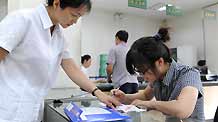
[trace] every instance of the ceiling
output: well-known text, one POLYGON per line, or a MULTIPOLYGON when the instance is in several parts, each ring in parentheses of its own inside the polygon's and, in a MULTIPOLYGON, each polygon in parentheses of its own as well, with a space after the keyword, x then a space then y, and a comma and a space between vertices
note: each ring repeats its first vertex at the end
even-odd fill
POLYGON ((141 16, 161 17, 167 18, 167 17, 164 10, 164 12, 159 12, 161 11, 154 10, 154 8, 157 9, 158 7, 159 6, 165 4, 172 4, 181 8, 184 13, 188 12, 193 10, 200 9, 203 7, 208 6, 213 4, 218 3, 218 1, 216 0, 148 0, 148 9, 145 10, 131 7, 128 7, 128 0, 92 0, 93 5, 93 9, 104 9, 110 11, 112 11, 122 13, 126 13, 133 14, 141 16))

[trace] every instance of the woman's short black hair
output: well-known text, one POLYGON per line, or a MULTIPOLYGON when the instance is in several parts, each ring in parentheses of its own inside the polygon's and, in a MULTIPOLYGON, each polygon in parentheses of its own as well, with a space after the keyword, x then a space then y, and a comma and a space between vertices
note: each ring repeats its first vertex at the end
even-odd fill
POLYGON ((87 62, 90 58, 91 60, 91 56, 87 54, 88 55, 85 55, 81 56, 81 63, 83 64, 86 59, 87 62))
POLYGON ((156 61, 161 58, 163 58, 165 62, 167 62, 171 63, 172 61, 172 59, 170 57, 170 52, 168 47, 160 41, 153 37, 142 37, 134 42, 131 47, 127 54, 126 59, 126 65, 127 69, 130 74, 135 74, 136 72, 145 73, 142 71, 147 71, 144 69, 149 69, 153 70, 155 67, 155 61, 156 61))
POLYGON ((115 36, 116 37, 117 37, 122 41, 127 42, 128 38, 128 32, 124 30, 121 30, 117 32, 115 36))
MULTIPOLYGON (((87 6, 88 12, 91 10, 91 5, 92 7, 91 2, 90 0, 60 0, 60 7, 63 9, 67 7, 77 8, 81 6, 82 5, 83 5, 87 6)), ((47 0, 47 2, 48 6, 52 6, 54 1, 55 0, 47 0)))

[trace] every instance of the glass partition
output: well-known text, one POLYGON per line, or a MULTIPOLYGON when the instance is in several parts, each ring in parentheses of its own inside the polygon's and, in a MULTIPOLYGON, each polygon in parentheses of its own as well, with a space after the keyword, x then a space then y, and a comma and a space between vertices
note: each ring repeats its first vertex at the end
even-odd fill
POLYGON ((211 72, 215 74, 218 74, 218 55, 217 51, 218 47, 218 19, 217 15, 218 11, 218 3, 217 3, 210 6, 203 8, 203 22, 204 46, 204 52, 205 58, 207 62, 208 67, 211 72))

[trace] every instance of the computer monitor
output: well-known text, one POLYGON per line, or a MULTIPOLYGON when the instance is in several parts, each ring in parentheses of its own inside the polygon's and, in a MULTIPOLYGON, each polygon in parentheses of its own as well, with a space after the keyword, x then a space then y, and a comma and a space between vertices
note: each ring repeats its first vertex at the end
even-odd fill
POLYGON ((173 58, 177 63, 177 48, 170 48, 169 51, 170 49, 171 58, 173 58))

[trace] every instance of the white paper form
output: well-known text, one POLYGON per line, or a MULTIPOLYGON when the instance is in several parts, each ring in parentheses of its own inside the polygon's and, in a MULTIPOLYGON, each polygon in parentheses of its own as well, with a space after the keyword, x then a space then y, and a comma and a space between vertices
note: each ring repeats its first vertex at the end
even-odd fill
POLYGON ((81 120, 86 120, 88 119, 84 116, 88 115, 99 114, 108 114, 112 113, 102 108, 96 107, 88 107, 86 108, 81 108, 82 112, 83 111, 81 115, 79 116, 83 119, 81 120))
POLYGON ((138 112, 146 111, 146 109, 140 109, 137 107, 133 105, 126 105, 122 104, 122 105, 116 107, 117 112, 118 111, 121 111, 125 113, 133 111, 138 112))

